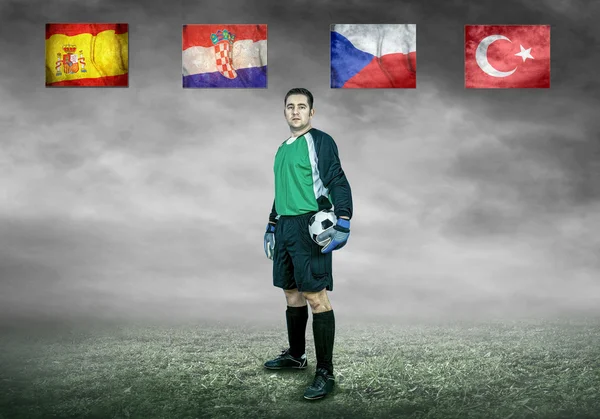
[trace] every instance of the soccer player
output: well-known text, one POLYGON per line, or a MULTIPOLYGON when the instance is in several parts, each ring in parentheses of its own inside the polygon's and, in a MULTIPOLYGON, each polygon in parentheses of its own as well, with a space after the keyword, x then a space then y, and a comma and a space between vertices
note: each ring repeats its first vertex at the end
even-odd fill
POLYGON ((305 337, 308 314, 307 301, 310 305, 313 316, 313 330, 317 364, 314 381, 305 391, 304 398, 311 400, 322 398, 332 391, 335 383, 332 358, 335 330, 334 313, 326 292, 333 290, 332 263, 332 251, 344 247, 350 235, 350 220, 352 216, 352 200, 350 186, 341 165, 336 144, 330 135, 311 127, 311 120, 315 113, 313 106, 313 96, 307 89, 295 88, 286 93, 284 114, 292 135, 278 147, 274 164, 275 186, 275 197, 264 237, 264 247, 267 257, 273 260, 273 284, 284 290, 287 303, 286 318, 289 346, 282 354, 264 364, 267 369, 304 369, 308 366, 305 351, 305 337), (308 226, 310 217, 318 211, 332 208, 338 220, 336 225, 321 234, 317 240, 327 240, 324 247, 317 245, 309 235, 308 226))

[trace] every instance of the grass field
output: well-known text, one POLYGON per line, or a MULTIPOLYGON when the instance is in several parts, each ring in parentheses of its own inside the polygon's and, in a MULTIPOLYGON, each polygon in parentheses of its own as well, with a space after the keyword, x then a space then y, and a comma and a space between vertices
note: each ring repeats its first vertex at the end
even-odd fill
POLYGON ((0 343, 0 418, 377 418, 600 418, 600 321, 553 322, 538 321, 427 326, 390 326, 338 327, 334 355, 337 383, 336 391, 324 400, 312 402, 303 401, 302 394, 314 375, 314 349, 310 324, 307 331, 309 368, 304 371, 276 373, 262 369, 262 363, 277 354, 287 343, 283 324, 278 328, 211 326, 149 327, 134 326, 83 328, 32 334, 4 332, 0 343))

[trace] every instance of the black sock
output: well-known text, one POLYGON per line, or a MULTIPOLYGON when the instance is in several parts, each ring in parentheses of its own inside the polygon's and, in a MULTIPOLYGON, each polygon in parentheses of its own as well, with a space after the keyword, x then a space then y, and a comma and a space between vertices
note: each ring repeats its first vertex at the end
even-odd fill
POLYGON ((288 306, 286 312, 286 317, 289 343, 290 347, 290 355, 297 358, 305 354, 306 341, 305 340, 306 328, 308 317, 308 306, 294 307, 288 306))
POLYGON ((328 370, 330 374, 333 374, 333 363, 332 359, 335 333, 335 319, 333 310, 330 311, 313 314, 313 331, 317 362, 317 368, 324 368, 328 370))

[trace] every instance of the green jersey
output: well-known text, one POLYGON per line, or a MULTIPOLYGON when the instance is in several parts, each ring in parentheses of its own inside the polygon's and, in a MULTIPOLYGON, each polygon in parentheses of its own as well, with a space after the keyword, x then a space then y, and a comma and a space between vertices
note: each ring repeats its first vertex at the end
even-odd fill
POLYGON ((299 215, 318 210, 317 197, 324 193, 322 182, 318 176, 315 159, 314 146, 306 134, 299 137, 292 137, 281 144, 277 152, 274 165, 275 181, 275 206, 279 215, 299 215))
POLYGON ((344 173, 341 168, 336 145, 332 138, 323 132, 313 128, 306 133, 298 137, 292 137, 283 142, 276 153, 274 165, 275 185, 275 198, 272 212, 270 218, 272 222, 277 215, 291 216, 300 215, 330 207, 334 204, 336 215, 352 216, 352 205, 350 187, 344 173))

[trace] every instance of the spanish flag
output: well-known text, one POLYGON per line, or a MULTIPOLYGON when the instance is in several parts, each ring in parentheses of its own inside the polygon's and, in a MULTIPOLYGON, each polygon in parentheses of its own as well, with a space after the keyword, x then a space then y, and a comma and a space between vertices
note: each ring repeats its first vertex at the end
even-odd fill
POLYGON ((46 24, 46 86, 128 86, 128 24, 46 24))

